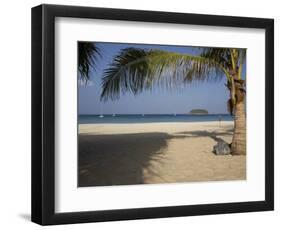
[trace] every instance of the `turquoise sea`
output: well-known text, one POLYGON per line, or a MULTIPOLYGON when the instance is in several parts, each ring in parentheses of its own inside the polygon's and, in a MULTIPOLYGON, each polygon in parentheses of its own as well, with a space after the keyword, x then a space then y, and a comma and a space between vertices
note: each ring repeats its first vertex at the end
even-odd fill
POLYGON ((221 118, 221 121, 233 121, 233 116, 226 114, 212 114, 204 115, 170 114, 132 114, 134 115, 128 114, 105 114, 101 115, 79 115, 78 124, 88 124, 111 123, 144 123, 167 122, 198 122, 219 121, 221 118))

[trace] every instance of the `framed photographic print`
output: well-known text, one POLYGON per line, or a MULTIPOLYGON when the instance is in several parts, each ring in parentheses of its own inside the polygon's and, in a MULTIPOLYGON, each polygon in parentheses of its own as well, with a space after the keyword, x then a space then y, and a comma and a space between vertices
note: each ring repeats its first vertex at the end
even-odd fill
POLYGON ((169 217, 273 210, 274 204, 274 91, 274 19, 269 19, 113 9, 69 6, 41 5, 32 9, 32 221, 43 225, 169 217))

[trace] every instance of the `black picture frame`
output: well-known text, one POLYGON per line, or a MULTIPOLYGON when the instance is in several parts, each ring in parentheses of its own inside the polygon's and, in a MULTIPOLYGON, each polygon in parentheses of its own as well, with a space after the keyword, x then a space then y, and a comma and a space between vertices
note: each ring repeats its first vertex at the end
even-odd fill
POLYGON ((64 224, 90 222, 169 217, 246 212, 274 210, 274 204, 274 19, 238 17, 162 12, 115 9, 71 6, 49 5, 41 5, 32 8, 32 207, 31 211, 33 222, 43 225, 64 224), (63 17, 97 19, 119 20, 130 21, 164 23, 202 25, 265 29, 265 77, 266 107, 265 164, 265 201, 258 201, 180 206, 130 209, 61 213, 55 213, 55 98, 55 68, 54 64, 55 58, 54 35, 55 17, 63 17))

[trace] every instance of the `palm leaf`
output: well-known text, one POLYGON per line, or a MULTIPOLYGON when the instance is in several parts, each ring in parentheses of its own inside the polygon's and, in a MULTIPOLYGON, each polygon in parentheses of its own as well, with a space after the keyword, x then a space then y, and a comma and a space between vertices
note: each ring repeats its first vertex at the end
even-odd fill
POLYGON ((233 63, 236 69, 237 70, 241 65, 241 68, 244 63, 246 54, 246 49, 240 48, 200 48, 203 50, 200 56, 209 58, 214 60, 219 63, 229 72, 230 72, 233 67, 232 65, 233 63), (231 55, 232 55, 234 59, 234 63, 231 62, 231 55))
POLYGON ((227 70, 229 70, 231 67, 231 56, 230 49, 228 48, 201 48, 202 50, 202 52, 200 56, 212 59, 219 63, 227 70))
POLYGON ((197 56, 159 50, 149 50, 132 48, 128 48, 122 50, 104 72, 102 79, 102 90, 101 99, 105 100, 112 99, 118 99, 122 93, 129 92, 136 94, 159 85, 170 89, 180 84, 198 81, 218 80, 228 74, 223 65, 215 60, 205 56, 197 56))
POLYGON ((78 72, 79 72, 78 76, 83 80, 87 82, 90 78, 90 69, 95 70, 95 64, 97 60, 97 58, 101 56, 101 54, 99 48, 94 44, 96 43, 88 42, 79 42, 78 45, 78 72))

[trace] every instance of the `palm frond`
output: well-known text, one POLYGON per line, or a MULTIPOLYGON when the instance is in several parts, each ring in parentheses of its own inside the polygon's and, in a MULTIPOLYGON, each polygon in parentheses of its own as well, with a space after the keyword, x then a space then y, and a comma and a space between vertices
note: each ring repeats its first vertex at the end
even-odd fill
POLYGON ((229 70, 231 67, 231 53, 229 48, 201 48, 202 50, 202 52, 200 56, 212 59, 219 63, 227 70, 229 70))
POLYGON ((82 80, 87 82, 89 80, 90 76, 90 69, 95 70, 95 64, 97 60, 101 55, 99 48, 97 47, 95 43, 91 42, 79 42, 78 45, 78 75, 80 78, 82 80))
POLYGON ((101 99, 105 100, 110 99, 118 99, 122 93, 129 92, 136 94, 144 90, 151 89, 155 86, 159 86, 159 85, 171 88, 179 84, 195 81, 217 80, 228 74, 223 65, 213 59, 203 56, 197 56, 159 50, 149 50, 132 48, 128 48, 122 50, 104 72, 102 79, 102 89, 101 99))
POLYGON ((246 53, 246 49, 240 48, 200 48, 203 50, 201 54, 202 57, 206 57, 214 60, 222 65, 228 71, 230 71, 233 67, 232 65, 234 64, 235 68, 238 69, 241 63, 243 64, 245 60, 246 53), (231 60, 231 56, 233 57, 234 61, 234 63, 232 63, 231 60))

